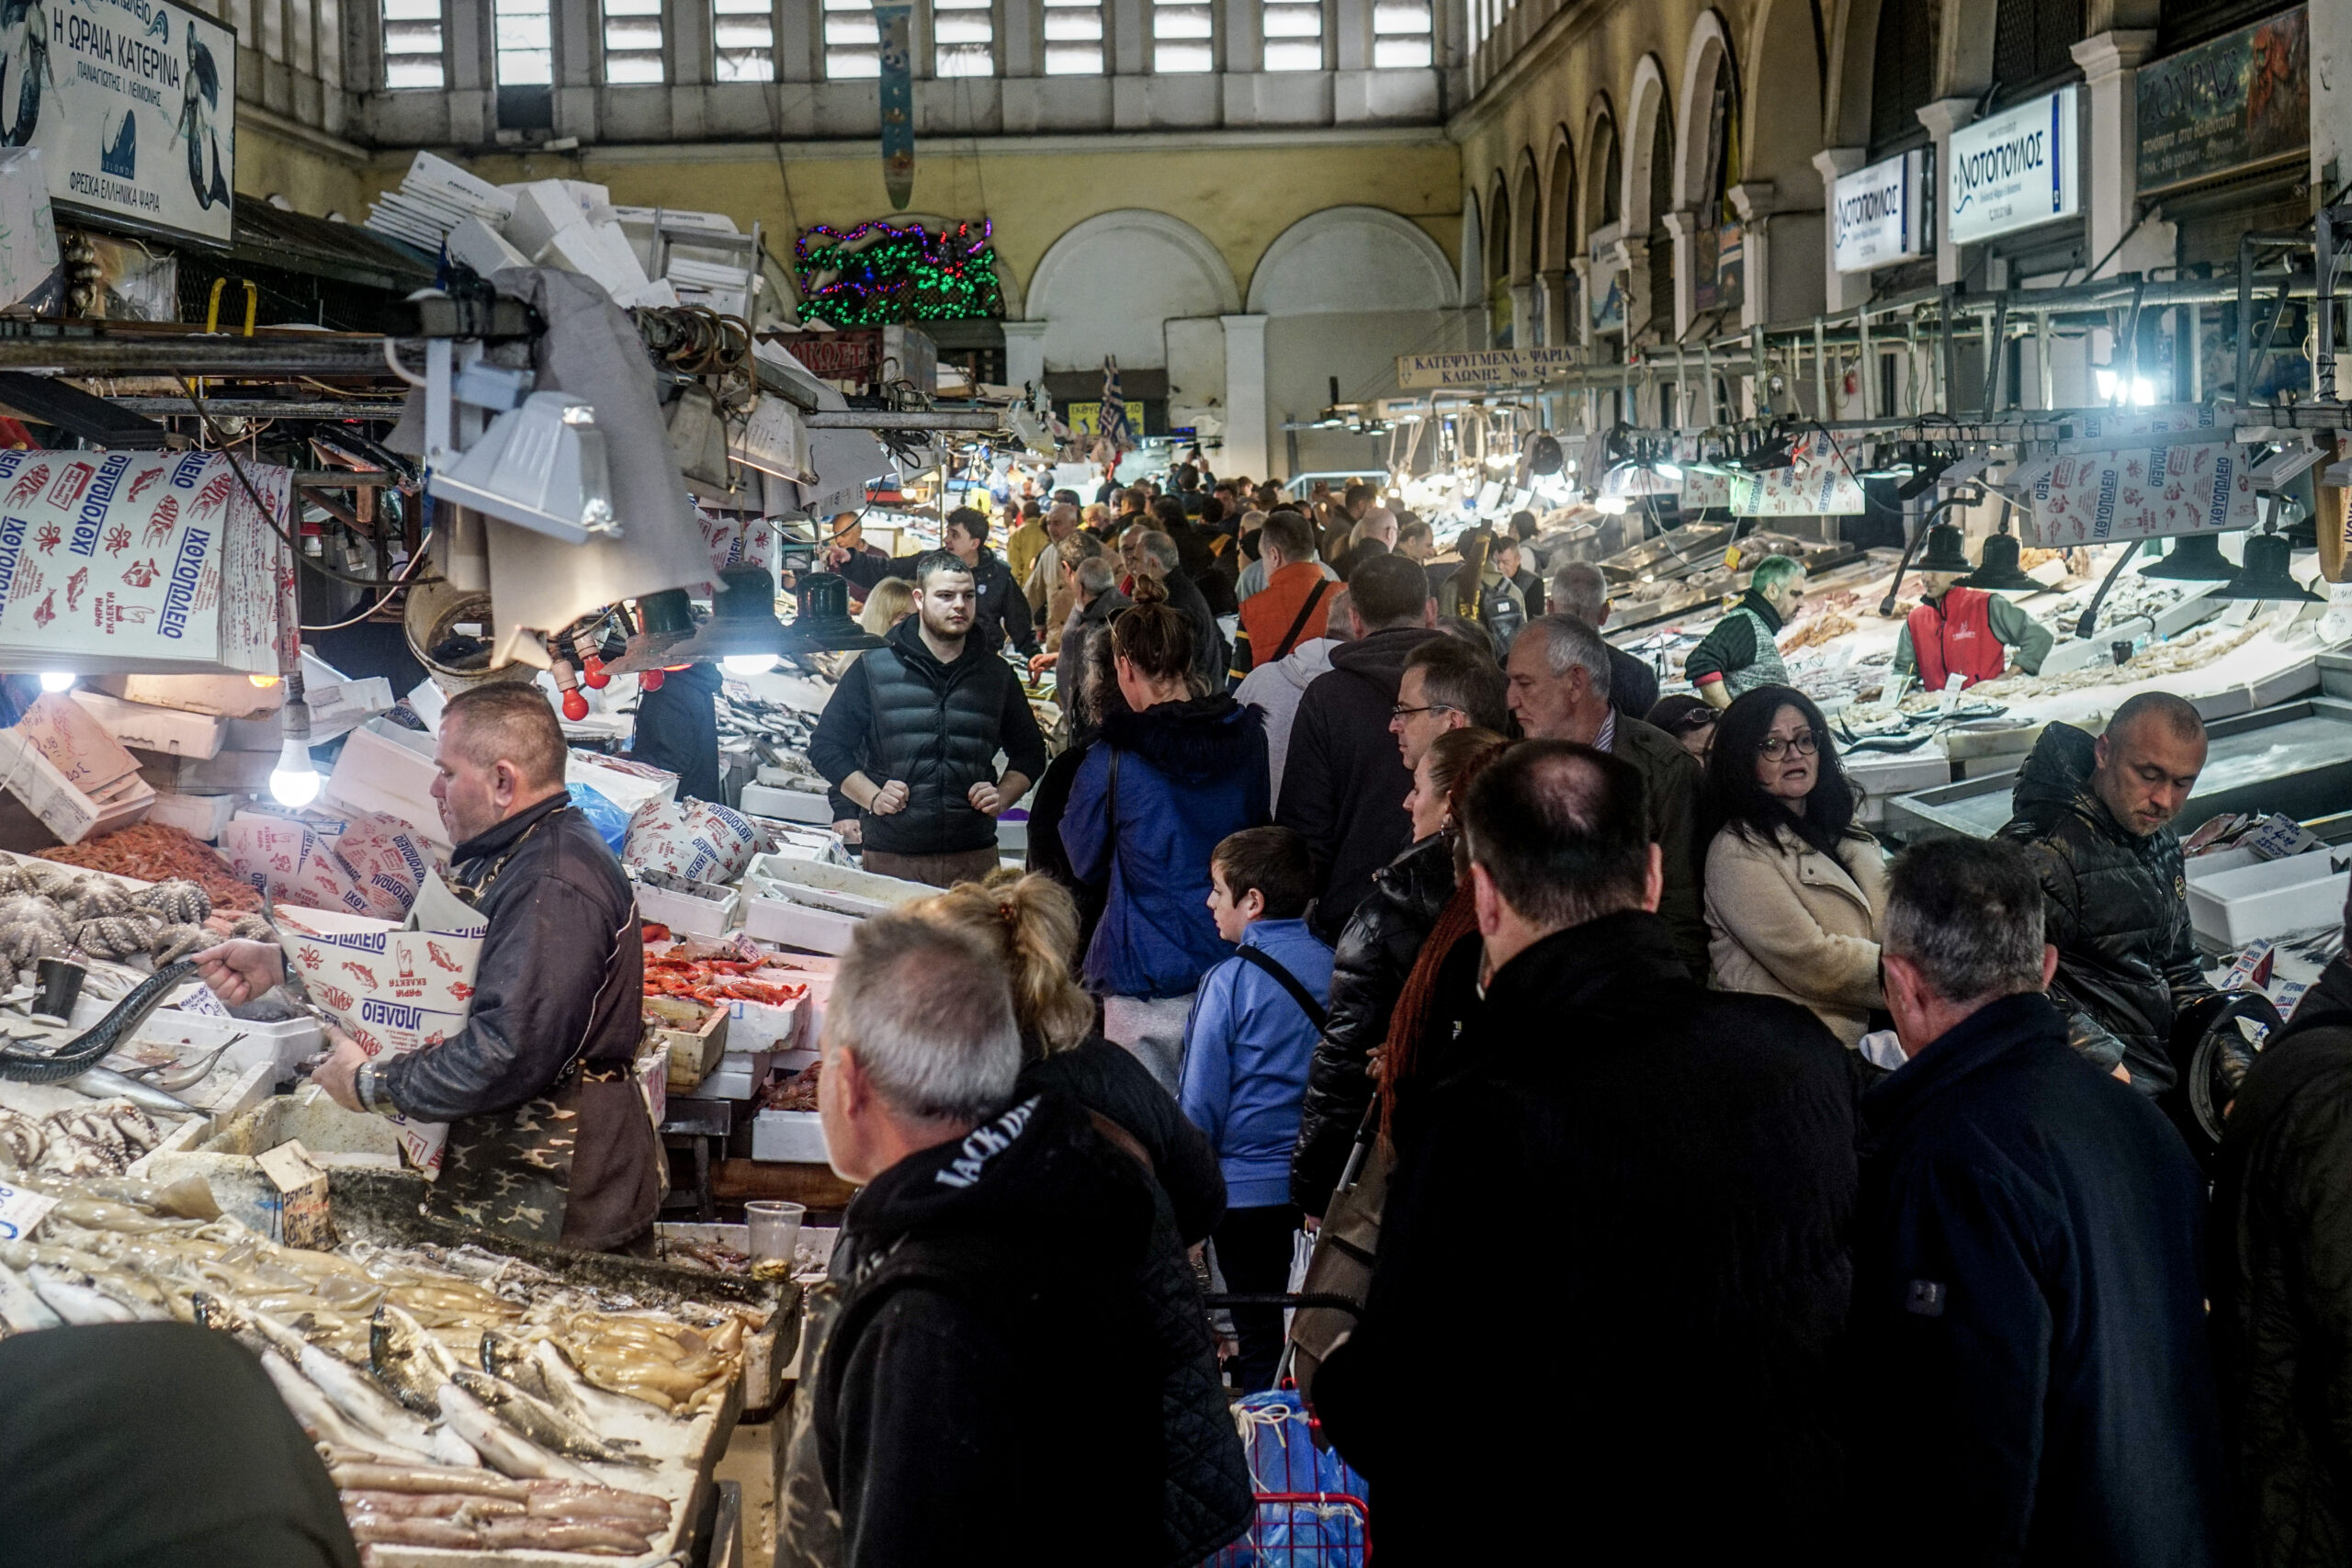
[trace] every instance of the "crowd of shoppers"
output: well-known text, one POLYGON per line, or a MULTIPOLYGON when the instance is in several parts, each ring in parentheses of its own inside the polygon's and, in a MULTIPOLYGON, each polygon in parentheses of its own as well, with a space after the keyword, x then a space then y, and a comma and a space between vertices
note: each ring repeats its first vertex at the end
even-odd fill
POLYGON ((1885 852, 1816 705, 1779 675, 1773 636, 1803 592, 1796 564, 1765 562, 1685 694, 1658 698, 1656 670, 1606 643, 1607 580, 1579 564, 1534 577, 1520 533, 1474 539, 1433 588, 1420 527, 1353 488, 1290 507, 1262 487, 1216 493, 1195 482, 1132 506, 1118 554, 1057 505, 1007 544, 1029 564, 1070 743, 1039 790, 1029 876, 940 863, 1042 771, 972 628, 979 573, 951 551, 915 563, 913 613, 854 669, 820 729, 824 768, 888 864, 956 886, 863 927, 827 1012, 822 1107, 835 1166, 864 1184, 810 1324, 808 1406, 786 1466, 784 1530, 855 1563, 944 1562, 987 1531, 1049 1562, 1200 1562, 1248 1525, 1250 1486, 1225 1399, 1276 1381, 1290 1335, 1278 1310, 1245 1302, 1215 1345, 1200 1280, 1253 1298, 1291 1289, 1297 1250, 1352 1199, 1363 1304, 1306 1362, 1322 1434, 1366 1480, 1383 1562, 1516 1561, 1541 1512, 1611 1559, 1690 1561, 1800 1551, 1835 1562, 2314 1565, 2351 1561, 2352 1265, 2336 1217, 2352 1209, 2352 960, 2335 959, 2292 1022, 2202 977, 2174 828, 2207 757, 2196 709, 2163 694, 2123 702, 2098 732, 2051 724, 2021 771, 2000 833, 1885 852), (2186 1140, 2178 1068, 2207 1029, 2267 1022, 2269 1044, 2234 1055, 2219 1150, 2186 1140), (1241 635, 1204 661, 1200 578, 1230 574, 1241 635))

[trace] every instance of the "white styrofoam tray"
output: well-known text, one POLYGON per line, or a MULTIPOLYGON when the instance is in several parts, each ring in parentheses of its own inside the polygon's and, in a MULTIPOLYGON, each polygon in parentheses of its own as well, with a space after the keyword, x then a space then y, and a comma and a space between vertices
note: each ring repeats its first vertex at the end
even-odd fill
POLYGON ((218 1046, 236 1035, 245 1036, 223 1053, 221 1062, 248 1066, 267 1061, 285 1073, 323 1047, 323 1029, 317 1019, 310 1016, 266 1022, 250 1021, 215 1014, 164 1007, 149 1016, 133 1038, 179 1045, 184 1058, 218 1046))
POLYGON ((748 813, 799 823, 826 824, 833 819, 830 804, 825 794, 760 784, 746 784, 741 792, 740 808, 748 813))
POLYGON ((888 911, 911 900, 934 894, 939 890, 929 886, 856 869, 766 856, 754 863, 748 876, 763 884, 762 890, 801 904, 862 917, 888 911))
POLYGON ((743 923, 745 932, 757 941, 827 954, 845 953, 860 921, 859 918, 790 901, 783 897, 753 897, 745 903, 743 923))
POLYGON ((2352 871, 2335 871, 2329 853, 2320 852, 2198 873, 2196 861, 2188 862, 2188 901, 2193 927, 2200 938, 2233 949, 2256 940, 2338 923, 2352 885, 2352 871))
POLYGON ((642 882, 634 884, 637 905, 641 919, 667 925, 673 931, 716 938, 724 935, 732 922, 740 905, 740 897, 731 892, 723 899, 707 899, 657 887, 642 882))
POLYGON ((752 1148, 753 1159, 792 1163, 826 1163, 830 1157, 819 1112, 763 1110, 753 1119, 752 1148))

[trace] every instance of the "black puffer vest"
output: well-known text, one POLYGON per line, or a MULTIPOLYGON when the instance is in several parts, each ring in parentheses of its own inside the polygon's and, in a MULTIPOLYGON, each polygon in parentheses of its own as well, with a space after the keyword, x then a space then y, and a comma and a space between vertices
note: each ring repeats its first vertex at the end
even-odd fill
POLYGON ((969 805, 967 795, 974 783, 994 781, 1002 715, 1008 700, 1020 700, 1012 670, 975 635, 954 663, 943 664, 922 642, 917 618, 910 615, 890 631, 884 647, 868 652, 863 660, 870 692, 871 728, 864 770, 872 780, 903 780, 910 791, 904 809, 888 816, 864 815, 863 826, 865 847, 900 854, 945 854, 984 848, 996 843, 996 822, 969 805))

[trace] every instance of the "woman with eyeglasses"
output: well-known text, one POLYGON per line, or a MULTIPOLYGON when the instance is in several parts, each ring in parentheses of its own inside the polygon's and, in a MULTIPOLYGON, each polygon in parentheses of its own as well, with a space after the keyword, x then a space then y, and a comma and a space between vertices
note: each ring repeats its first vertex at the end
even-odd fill
POLYGON ((1734 699, 1717 725, 1708 766, 1709 820, 1717 825, 1706 854, 1703 889, 1714 985, 1721 989, 1782 996, 1808 1007, 1850 1048, 1860 1040, 1871 1010, 1884 1006, 1879 978, 1879 921, 1884 907, 1883 857, 1877 840, 1857 822, 1860 795, 1838 764, 1822 712, 1804 693, 1770 684, 1734 699))

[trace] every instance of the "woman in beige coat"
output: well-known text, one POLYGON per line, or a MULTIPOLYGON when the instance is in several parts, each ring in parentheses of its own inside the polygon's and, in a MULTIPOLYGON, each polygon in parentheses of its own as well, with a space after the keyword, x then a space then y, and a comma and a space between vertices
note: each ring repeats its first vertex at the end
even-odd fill
POLYGON ((1807 1007, 1850 1048, 1865 1032, 1869 1012, 1883 1005, 1879 977, 1878 923, 1884 906, 1883 855, 1876 840, 1857 824, 1857 794, 1839 768, 1823 716, 1813 702, 1792 688, 1768 685, 1740 695, 1721 716, 1710 761, 1708 784, 1713 821, 1722 824, 1708 848, 1703 886, 1714 983, 1717 988, 1782 996, 1807 1007))

